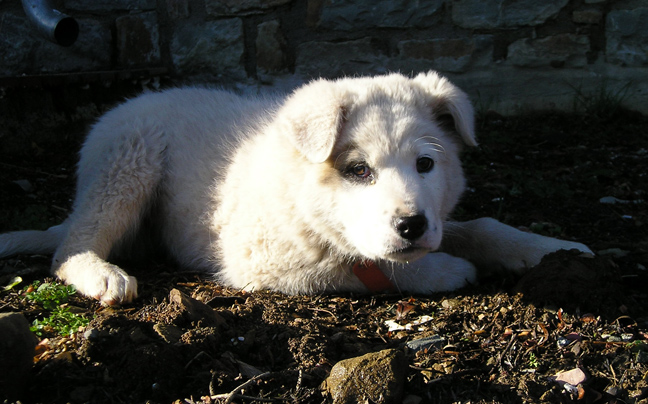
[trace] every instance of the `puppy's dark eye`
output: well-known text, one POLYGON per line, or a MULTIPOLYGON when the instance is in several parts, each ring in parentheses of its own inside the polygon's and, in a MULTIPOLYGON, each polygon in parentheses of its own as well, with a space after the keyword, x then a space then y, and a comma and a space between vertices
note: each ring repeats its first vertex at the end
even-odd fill
POLYGON ((421 157, 417 159, 416 166, 417 172, 422 173, 426 173, 430 171, 431 171, 434 166, 434 161, 432 158, 428 157, 421 157))
POLYGON ((371 170, 367 165, 361 164, 357 164, 351 167, 351 173, 355 176, 362 179, 367 178, 372 174, 371 170))
POLYGON ((351 165, 345 170, 345 174, 352 179, 357 180, 368 180, 373 179, 374 174, 369 166, 365 162, 356 163, 351 165))

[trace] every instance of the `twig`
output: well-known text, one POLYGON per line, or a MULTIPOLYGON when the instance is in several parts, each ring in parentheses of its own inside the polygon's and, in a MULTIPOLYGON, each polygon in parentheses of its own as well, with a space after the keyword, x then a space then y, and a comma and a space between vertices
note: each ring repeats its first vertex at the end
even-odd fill
POLYGON ((231 395, 231 393, 224 393, 226 394, 221 394, 209 397, 212 399, 225 399, 224 404, 228 404, 232 402, 235 398, 253 401, 264 402, 273 402, 276 400, 267 398, 250 396, 239 394, 235 394, 231 395))
POLYGON ((224 404, 228 404, 232 402, 235 398, 241 398, 259 401, 266 402, 272 402, 276 400, 271 399, 256 397, 252 397, 243 395, 238 393, 256 381, 260 379, 268 376, 272 374, 272 372, 266 372, 251 378, 247 381, 237 387, 229 393, 214 395, 210 396, 211 399, 225 399, 224 404))
POLYGON ((210 359, 212 359, 211 356, 204 351, 201 351, 193 357, 185 366, 185 370, 186 370, 197 360, 203 356, 207 356, 210 359))
POLYGON ((302 369, 299 369, 298 374, 297 382, 296 383, 294 395, 293 393, 292 396, 296 403, 300 402, 299 401, 297 397, 302 385, 303 379, 303 373, 302 369))
POLYGON ((310 307, 306 309, 317 312, 323 312, 328 314, 332 316, 335 320, 336 321, 338 321, 338 319, 336 315, 330 311, 325 309, 317 308, 312 308, 310 307))
POLYGON ((470 368, 472 369, 467 369, 444 375, 430 380, 426 382, 426 385, 434 384, 435 383, 455 377, 462 376, 468 374, 476 374, 483 373, 483 370, 475 368, 470 368))
POLYGON ((499 360, 499 365, 500 369, 504 368, 502 364, 504 360, 504 357, 507 353, 515 341, 517 337, 517 334, 513 333, 512 332, 511 338, 504 350, 501 352, 499 360))

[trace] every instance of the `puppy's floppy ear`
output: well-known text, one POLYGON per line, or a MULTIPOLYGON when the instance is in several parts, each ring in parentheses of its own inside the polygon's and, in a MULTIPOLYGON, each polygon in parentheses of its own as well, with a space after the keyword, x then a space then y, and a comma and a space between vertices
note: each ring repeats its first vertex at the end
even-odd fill
POLYGON ((295 147, 310 161, 314 163, 321 163, 329 158, 340 135, 344 123, 348 94, 338 83, 320 79, 296 90, 287 100, 280 110, 278 114, 284 134, 288 136, 295 147))
POLYGON ((446 116, 450 117, 456 130, 467 145, 473 146, 477 146, 477 142, 474 131, 474 111, 471 103, 466 93, 465 93, 445 78, 433 71, 419 74, 412 80, 420 86, 422 91, 427 95, 429 107, 431 107, 433 113, 437 118, 442 120, 446 116))

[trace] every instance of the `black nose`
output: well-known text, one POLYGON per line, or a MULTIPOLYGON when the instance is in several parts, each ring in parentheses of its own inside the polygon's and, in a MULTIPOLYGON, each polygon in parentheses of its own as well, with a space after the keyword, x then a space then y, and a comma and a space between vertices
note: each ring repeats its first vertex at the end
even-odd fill
POLYGON ((421 214, 411 216, 396 218, 395 225, 396 229, 402 238, 409 240, 414 240, 422 236, 425 232, 427 230, 428 224, 427 220, 425 216, 421 214))

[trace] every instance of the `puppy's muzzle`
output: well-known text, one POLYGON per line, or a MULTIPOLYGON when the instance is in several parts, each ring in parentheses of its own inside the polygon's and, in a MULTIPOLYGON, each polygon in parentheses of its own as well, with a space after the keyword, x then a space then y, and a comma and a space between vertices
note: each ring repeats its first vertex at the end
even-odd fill
POLYGON ((420 214, 396 218, 394 222, 395 229, 402 238, 409 241, 413 241, 419 238, 424 234, 428 227, 428 220, 424 215, 420 214))

